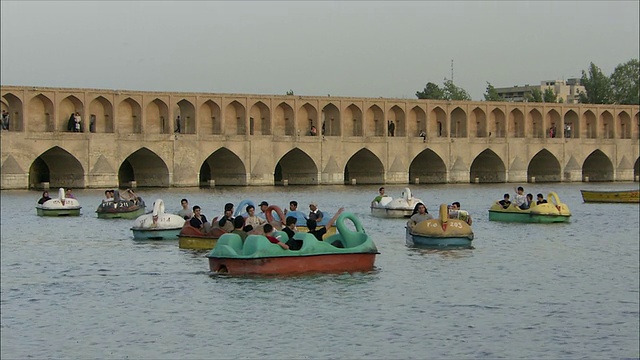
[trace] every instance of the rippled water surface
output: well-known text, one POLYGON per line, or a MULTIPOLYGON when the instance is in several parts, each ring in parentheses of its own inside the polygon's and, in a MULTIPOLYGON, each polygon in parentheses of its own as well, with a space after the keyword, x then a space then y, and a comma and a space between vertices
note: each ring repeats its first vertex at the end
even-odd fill
MULTIPOLYGON (((371 358, 380 359, 443 358, 639 358, 639 209, 637 204, 583 204, 579 189, 637 189, 638 183, 526 185, 525 189, 533 194, 555 190, 574 213, 570 224, 511 224, 489 222, 487 208, 505 192, 514 193, 511 184, 411 186, 414 196, 424 200, 433 214, 441 202, 459 201, 474 216, 475 249, 441 251, 407 248, 404 243, 404 220, 370 218, 368 204, 377 193, 377 186, 255 187, 202 189, 139 189, 148 204, 161 197, 170 211, 177 211, 182 196, 201 207, 209 218, 220 215, 224 203, 264 199, 284 207, 290 199, 298 200, 303 211, 309 201, 317 201, 321 209, 333 213, 340 205, 359 216, 381 252, 371 273, 285 277, 231 277, 210 274, 205 254, 179 249, 176 241, 133 242, 130 220, 98 220, 94 212, 103 195, 101 190, 80 190, 75 193, 83 207, 81 218, 37 218, 34 206, 41 193, 33 191, 1 191, 1 358, 144 358, 148 359, 263 358, 371 358)), ((397 198, 405 186, 387 186, 387 193, 397 198)))

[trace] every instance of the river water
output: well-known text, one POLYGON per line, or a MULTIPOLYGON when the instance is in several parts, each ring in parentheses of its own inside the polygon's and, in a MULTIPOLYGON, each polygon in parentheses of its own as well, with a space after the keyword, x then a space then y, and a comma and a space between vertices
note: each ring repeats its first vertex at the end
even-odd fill
MULTIPOLYGON (((439 203, 459 201, 474 217, 475 249, 439 251, 408 248, 404 242, 404 221, 369 217, 369 202, 377 193, 377 186, 250 187, 203 189, 141 189, 137 192, 150 204, 157 198, 163 198, 168 211, 177 211, 182 196, 201 207, 209 219, 220 214, 225 202, 237 203, 244 199, 263 200, 283 206, 296 199, 304 211, 309 200, 317 202, 322 210, 332 213, 341 205, 358 216, 380 250, 374 271, 368 273, 282 277, 234 277, 210 274, 204 254, 178 248, 177 241, 134 242, 130 230, 133 220, 101 220, 94 213, 104 194, 99 190, 77 190, 76 195, 83 207, 81 218, 37 218, 34 206, 41 193, 33 191, 1 191, 1 358, 121 359, 217 359, 240 358, 279 359, 325 359, 526 358, 530 359, 639 358, 639 208, 637 204, 583 204, 579 189, 637 189, 638 183, 610 183, 606 184, 525 184, 526 193, 555 191, 574 213, 569 224, 512 224, 489 222, 487 208, 505 192, 514 193, 512 184, 413 185, 410 190, 436 214, 439 203)), ((405 186, 386 186, 388 195, 397 197, 405 186)))

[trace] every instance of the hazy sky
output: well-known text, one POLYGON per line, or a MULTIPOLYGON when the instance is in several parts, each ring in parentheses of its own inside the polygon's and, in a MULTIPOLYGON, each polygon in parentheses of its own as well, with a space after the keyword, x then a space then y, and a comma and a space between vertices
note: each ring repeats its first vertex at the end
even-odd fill
POLYGON ((457 2, 417 1, 285 1, 281 2, 259 1, 97 1, 15 1, 1 0, 0 4, 1 22, 0 82, 4 85, 27 85, 142 90, 269 94, 283 94, 291 88, 297 95, 316 95, 413 98, 430 81, 441 85, 445 77, 451 78, 451 60, 454 59, 454 82, 468 91, 475 100, 482 100, 487 80, 497 87, 538 83, 543 80, 577 77, 594 61, 608 76, 618 64, 639 57, 639 1, 461 1, 457 2))

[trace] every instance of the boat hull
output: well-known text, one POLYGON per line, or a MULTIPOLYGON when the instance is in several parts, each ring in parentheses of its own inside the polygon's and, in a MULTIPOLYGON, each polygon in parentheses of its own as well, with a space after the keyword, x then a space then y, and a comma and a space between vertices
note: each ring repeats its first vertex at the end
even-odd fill
POLYGON ((74 216, 80 216, 80 208, 62 209, 50 209, 36 208, 38 217, 39 216, 49 216, 53 217, 74 216))
POLYGON ((218 238, 202 237, 187 236, 183 235, 178 235, 179 239, 179 248, 183 249, 202 250, 210 250, 214 248, 218 242, 218 238))
POLYGON ((395 209, 379 207, 371 207, 371 215, 376 217, 389 218, 407 218, 412 217, 413 209, 395 209))
POLYGON ((408 246, 412 246, 432 248, 472 248, 473 234, 466 236, 449 236, 445 237, 431 236, 419 234, 412 234, 407 228, 406 237, 406 242, 408 246))
POLYGON ((638 190, 618 191, 603 191, 581 190, 582 198, 585 203, 640 203, 640 193, 638 190))
POLYGON ((240 259, 209 257, 209 267, 212 272, 222 273, 226 273, 234 275, 284 275, 308 273, 332 273, 355 272, 365 272, 373 270, 375 259, 377 253, 366 253, 346 254, 343 253, 339 254, 329 254, 302 256, 291 256, 275 257, 240 259))
POLYGON ((182 228, 166 229, 139 229, 131 228, 134 236, 134 240, 177 240, 180 232, 182 228))
POLYGON ((118 218, 127 219, 135 219, 141 215, 143 215, 145 211, 145 208, 139 208, 135 210, 127 212, 95 212, 97 213, 97 217, 101 219, 120 219, 118 218))
POLYGON ((507 222, 524 223, 567 223, 570 219, 570 215, 539 214, 532 213, 528 212, 516 213, 518 212, 505 212, 495 211, 489 210, 489 221, 507 222))

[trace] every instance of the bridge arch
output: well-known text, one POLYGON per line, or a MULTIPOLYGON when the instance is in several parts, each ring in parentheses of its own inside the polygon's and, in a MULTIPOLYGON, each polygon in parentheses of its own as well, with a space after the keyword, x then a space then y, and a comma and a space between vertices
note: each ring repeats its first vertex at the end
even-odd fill
POLYGON ((142 117, 141 106, 137 101, 130 97, 128 97, 120 102, 118 106, 117 117, 118 115, 117 124, 117 129, 118 133, 123 134, 141 133, 142 129, 141 122, 142 117))
POLYGON ((234 100, 225 108, 225 112, 224 133, 228 135, 246 135, 246 111, 244 106, 236 100, 234 100))
POLYGON ((525 132, 524 115, 518 108, 512 110, 509 114, 508 137, 521 138, 525 137, 525 132))
MULTIPOLYGON (((379 106, 374 104, 366 111, 366 122, 364 136, 371 136, 382 137, 388 128, 387 123, 385 120, 384 113, 379 106)), ((354 132, 354 136, 357 136, 354 132)))
POLYGON ((89 103, 89 132, 108 133, 113 133, 114 129, 114 121, 113 106, 111 102, 102 96, 98 96, 89 103))
MULTIPOLYGON (((181 123, 180 126, 180 132, 183 134, 195 134, 196 128, 196 120, 195 107, 192 102, 186 99, 181 99, 176 105, 178 106, 174 113, 174 117, 180 116, 181 123)), ((177 129, 177 123, 176 126, 177 129)))
POLYGON ((229 149, 222 147, 211 154, 203 163, 200 169, 199 181, 201 186, 208 186, 210 180, 214 180, 216 186, 220 185, 225 186, 242 186, 247 185, 247 172, 244 164, 240 158, 229 149), (219 165, 224 163, 224 167, 219 165))
POLYGON ((495 108, 490 112, 489 121, 489 137, 504 138, 506 134, 506 126, 505 115, 503 111, 499 108, 495 108))
POLYGON ((298 148, 294 148, 281 157, 276 166, 274 174, 274 184, 281 184, 283 180, 287 180, 289 185, 315 185, 319 184, 318 174, 319 174, 318 168, 312 158, 305 152, 298 148))
POLYGON ((271 135, 271 118, 270 109, 262 101, 258 101, 250 108, 249 129, 249 135, 271 135))
POLYGON ((7 111, 9 115, 9 131, 24 131, 23 114, 23 105, 21 100, 15 95, 9 92, 2 96, 2 109, 7 111))
POLYGON ((403 109, 398 105, 394 105, 390 110, 388 116, 389 120, 394 122, 395 128, 394 132, 394 136, 401 137, 406 136, 406 128, 405 113, 403 109))
POLYGON ((464 110, 459 107, 457 107, 451 112, 450 127, 451 130, 450 137, 461 138, 467 138, 467 116, 464 110))
POLYGON ((527 170, 527 178, 530 182, 535 176, 535 182, 559 182, 562 180, 561 173, 561 167, 557 158, 547 149, 542 149, 530 160, 527 170))
POLYGON ((555 109, 552 109, 547 112, 546 118, 546 122, 547 126, 554 129, 554 133, 549 137, 558 138, 564 138, 564 133, 560 115, 555 109))
POLYGON ((618 115, 618 128, 616 129, 618 133, 618 138, 623 139, 630 139, 632 138, 631 134, 632 130, 631 121, 629 114, 625 111, 621 111, 618 115))
POLYGON ((582 174, 583 182, 588 177, 588 182, 598 182, 613 181, 614 179, 613 165, 609 157, 600 150, 596 149, 584 161, 582 168, 582 174))
POLYGON ((29 170, 29 188, 40 188, 42 182, 48 182, 52 188, 66 187, 77 188, 84 188, 84 168, 78 159, 66 150, 58 146, 54 146, 37 157, 32 163, 29 170))
POLYGON ((339 110, 334 104, 330 103, 323 107, 322 112, 323 114, 321 128, 325 136, 341 136, 342 132, 341 115, 339 110))
POLYGON ((158 98, 156 98, 146 106, 146 114, 145 133, 156 134, 167 134, 173 132, 168 106, 165 102, 158 98))
POLYGON ((427 183, 447 183, 447 168, 442 158, 431 149, 425 149, 416 156, 412 161, 409 167, 409 182, 413 182, 417 179, 420 184, 427 183))
MULTIPOLYGON (((297 135, 307 136, 311 134, 310 133, 311 126, 316 126, 317 129, 321 129, 322 123, 321 125, 317 110, 312 104, 306 103, 298 109, 297 123, 297 135)), ((324 118, 321 120, 324 121, 324 118)))
POLYGON ((76 112, 81 116, 81 132, 85 132, 87 120, 84 113, 84 106, 81 100, 79 100, 75 95, 69 95, 60 101, 57 107, 58 112, 57 123, 56 127, 57 131, 72 131, 75 124, 71 118, 76 112))
POLYGON ((569 138, 580 138, 580 122, 578 116, 576 112, 572 110, 568 110, 564 116, 564 120, 565 130, 562 130, 566 133, 564 137, 569 138), (566 129, 569 125, 570 129, 568 132, 566 129))
POLYGON ((602 125, 602 130, 603 134, 602 135, 604 139, 615 139, 615 126, 613 117, 610 112, 605 110, 600 116, 600 122, 602 125))
POLYGON ((372 119, 371 123, 364 124, 361 110, 358 106, 354 104, 350 104, 344 111, 344 132, 345 136, 365 136, 365 134, 370 136, 374 136, 376 130, 372 119))
POLYGON ((481 108, 477 107, 471 112, 470 116, 469 129, 470 127, 469 133, 471 137, 483 138, 487 136, 487 120, 485 112, 481 108))
POLYGON ((443 109, 437 106, 432 109, 429 123, 427 127, 427 133, 433 136, 438 137, 446 136, 447 132, 447 125, 446 121, 447 117, 446 113, 443 109))
POLYGON ((131 154, 123 161, 118 170, 118 183, 120 188, 125 188, 131 186, 131 181, 136 181, 137 187, 167 187, 170 185, 168 168, 163 159, 154 152, 145 147, 142 147, 131 154))
POLYGON ((199 128, 197 132, 202 134, 209 135, 215 134, 217 135, 222 134, 221 111, 220 107, 217 103, 210 99, 201 104, 198 116, 198 124, 199 128))
POLYGON ((528 114, 528 120, 526 123, 525 133, 529 133, 534 138, 545 138, 545 129, 548 129, 543 122, 542 114, 536 109, 532 109, 528 114))
POLYGON ((478 154, 472 162, 470 170, 470 179, 473 183, 477 177, 480 183, 497 183, 506 182, 506 168, 503 161, 496 153, 489 149, 486 149, 478 154))
POLYGON ((275 109, 274 114, 274 129, 273 131, 274 135, 278 135, 293 136, 295 129, 295 118, 293 109, 290 105, 285 102, 281 102, 275 109))
POLYGON ((384 183, 384 168, 382 163, 378 157, 368 149, 363 148, 350 157, 345 167, 344 178, 346 184, 351 184, 352 180, 356 179, 357 184, 380 184, 384 183))
POLYGON ((590 110, 586 110, 583 115, 583 123, 585 127, 586 132, 585 137, 589 139, 593 139, 597 138, 598 132, 598 128, 595 114, 590 110))
POLYGON ((415 106, 409 111, 408 122, 408 127, 407 131, 408 131, 407 135, 410 137, 415 137, 419 136, 420 132, 423 131, 429 135, 427 132, 426 114, 424 110, 419 106, 415 106))
POLYGON ((33 132, 51 132, 55 131, 54 117, 55 119, 53 102, 45 95, 41 93, 33 97, 28 103, 28 113, 29 117, 28 126, 28 131, 33 132))

